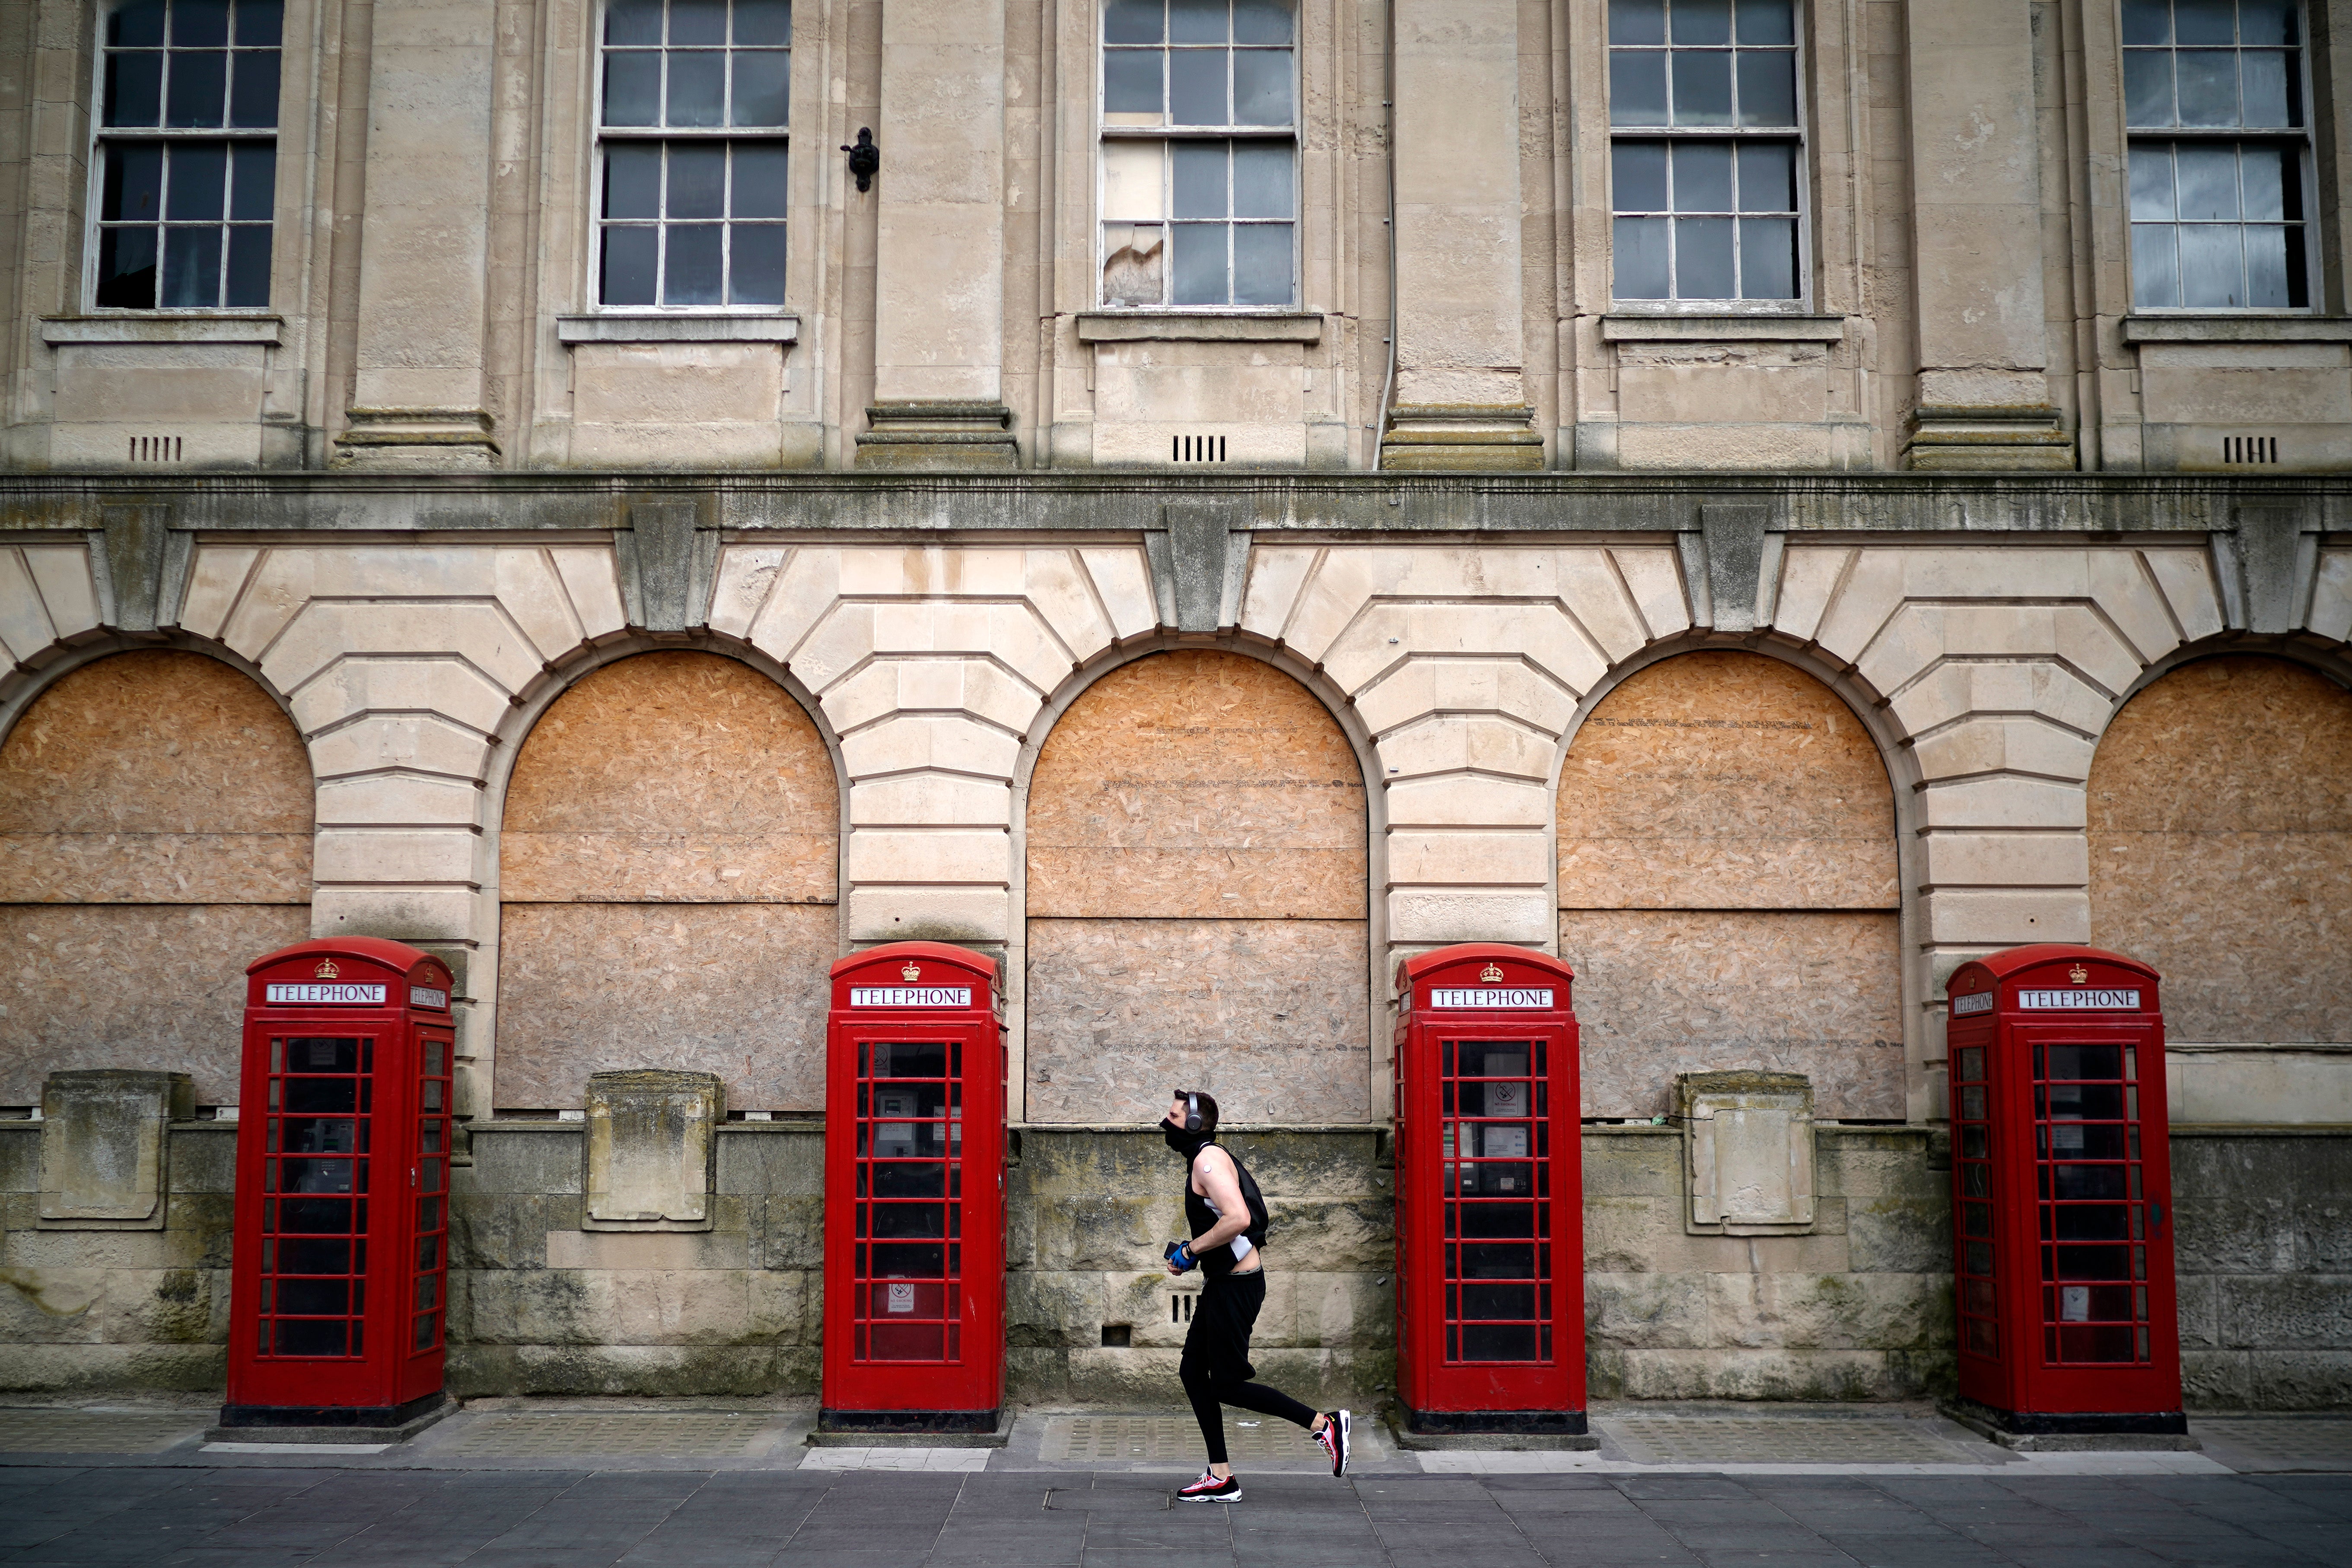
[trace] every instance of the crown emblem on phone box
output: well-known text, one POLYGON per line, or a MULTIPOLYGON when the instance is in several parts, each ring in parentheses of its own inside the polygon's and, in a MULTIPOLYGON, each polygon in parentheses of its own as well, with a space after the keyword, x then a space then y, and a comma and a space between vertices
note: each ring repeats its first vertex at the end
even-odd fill
POLYGON ((1490 962, 1481 971, 1478 977, 1481 983, 1486 984, 1501 984, 1506 978, 1505 973, 1497 964, 1490 962))
POLYGON ((337 979, 340 973, 339 968, 331 959, 322 959, 314 970, 314 977, 319 980, 331 981, 337 979))
POLYGON ((910 984, 919 981, 921 973, 919 964, 909 961, 901 971, 903 979, 910 984))
POLYGON ((2068 973, 2071 983, 2076 985, 2085 984, 2089 977, 2089 972, 2084 966, 2078 963, 2071 968, 2068 973))

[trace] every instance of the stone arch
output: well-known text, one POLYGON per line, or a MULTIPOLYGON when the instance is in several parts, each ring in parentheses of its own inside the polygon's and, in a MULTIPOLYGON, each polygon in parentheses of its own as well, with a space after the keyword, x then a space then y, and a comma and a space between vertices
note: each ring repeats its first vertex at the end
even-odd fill
POLYGON ((2151 963, 2160 973, 2168 1036, 2174 1041, 2242 1044, 2352 1043, 2352 692, 2303 664, 2257 654, 2197 658, 2160 675, 2126 701, 2101 738, 2092 762, 2086 797, 2091 941, 2151 963))
POLYGON ((1808 1074, 1823 1116, 1900 1120, 1906 1107, 1898 858, 1893 786, 1875 740, 1837 693, 1793 664, 1749 650, 1702 649, 1674 655, 1637 669, 1609 690, 1581 722, 1563 761, 1557 795, 1559 953, 1577 969, 1586 1115, 1647 1117, 1668 1110, 1675 1073, 1748 1067, 1808 1074))
POLYGON ((1177 1083, 1213 1089, 1234 1121, 1362 1121, 1370 1112, 1367 815, 1362 765, 1341 725, 1302 683, 1267 661, 1223 649, 1186 648, 1150 653, 1104 672, 1072 700, 1040 746, 1026 791, 1024 868, 1027 1101, 1033 1121, 1149 1120, 1177 1083))
POLYGON ((494 1099, 499 1108, 541 1109, 580 1105, 588 1073, 614 1068, 660 1068, 716 1072, 727 1082, 730 1108, 776 1110, 821 1109, 827 967, 838 951, 839 783, 831 753, 811 716, 781 684, 740 660, 694 649, 636 653, 587 671, 545 708, 521 744, 505 786, 499 847, 500 922, 494 1099))
POLYGON ((237 668, 199 651, 157 648, 113 653, 71 668, 31 699, 0 746, 0 924, 13 957, 0 996, 0 1103, 36 1103, 46 1073, 63 1068, 144 1068, 190 1071, 199 1102, 236 1104, 245 964, 309 935, 315 802, 311 767, 302 738, 273 697, 237 668))

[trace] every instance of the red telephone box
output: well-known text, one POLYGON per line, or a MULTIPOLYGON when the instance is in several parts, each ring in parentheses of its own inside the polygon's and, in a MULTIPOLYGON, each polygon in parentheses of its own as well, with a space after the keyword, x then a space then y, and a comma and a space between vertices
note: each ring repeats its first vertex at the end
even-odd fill
POLYGON ((824 1361, 820 1426, 825 1431, 994 1431, 1002 1410, 1003 1281, 1003 1195, 1006 1056, 996 964, 986 956, 945 944, 915 941, 876 947, 834 963, 828 1039, 824 1361))
POLYGON ((432 1408, 442 1400, 452 1058, 449 970, 432 955, 394 942, 363 937, 304 942, 249 964, 237 1151, 227 1398, 221 1425, 393 1426, 432 1408))
POLYGON ((1998 1427, 2021 1434, 2185 1433, 2177 1318, 2163 1034, 2156 971, 2134 960, 2087 947, 2040 943, 1961 964, 1948 984, 1960 1394, 1998 1427))
POLYGON ((1586 1429, 1579 1037, 1570 1002, 1571 969, 1556 958, 1515 946, 1478 943, 1447 947, 1406 960, 1398 967, 1395 1141, 1400 1399, 1412 1431, 1582 1434, 1586 1429))

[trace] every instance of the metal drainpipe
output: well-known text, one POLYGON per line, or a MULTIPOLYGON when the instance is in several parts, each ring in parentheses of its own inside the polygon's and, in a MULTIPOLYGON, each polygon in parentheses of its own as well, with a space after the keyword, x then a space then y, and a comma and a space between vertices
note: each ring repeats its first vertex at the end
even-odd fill
POLYGON ((1374 431, 1373 468, 1380 469, 1385 434, 1390 422, 1398 368, 1398 250, 1396 183, 1396 7, 1401 0, 1388 0, 1385 5, 1384 59, 1385 115, 1388 279, 1388 325, 1386 371, 1374 431))

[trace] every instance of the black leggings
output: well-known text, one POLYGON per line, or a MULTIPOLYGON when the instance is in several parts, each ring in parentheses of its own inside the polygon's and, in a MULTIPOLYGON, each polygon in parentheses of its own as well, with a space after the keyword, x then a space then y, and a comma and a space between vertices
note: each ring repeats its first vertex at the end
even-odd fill
POLYGON ((1255 1370, 1248 1361, 1250 1337, 1266 1294, 1263 1269, 1251 1273, 1208 1277, 1195 1308, 1180 1363, 1180 1375, 1203 1436, 1211 1465, 1229 1462, 1220 1405, 1230 1405, 1286 1419, 1310 1429, 1318 1413, 1275 1388, 1254 1382, 1255 1370))

